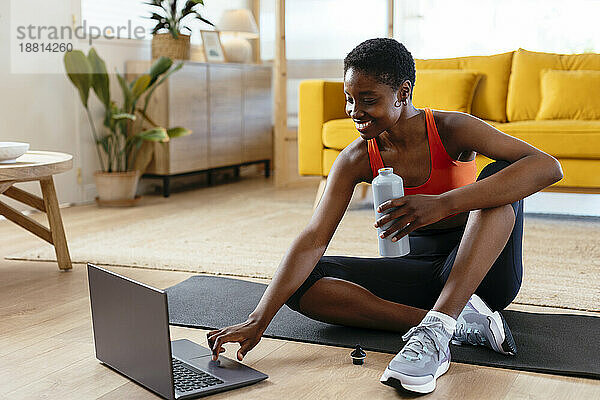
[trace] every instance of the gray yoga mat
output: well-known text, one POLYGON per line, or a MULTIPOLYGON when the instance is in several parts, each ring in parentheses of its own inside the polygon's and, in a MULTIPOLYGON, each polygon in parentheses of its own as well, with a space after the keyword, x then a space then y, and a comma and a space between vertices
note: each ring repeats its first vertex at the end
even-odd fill
MULTIPOLYGON (((518 348, 517 356, 505 356, 483 347, 451 345, 452 361, 512 369, 600 379, 600 318, 596 317, 564 314, 540 314, 505 310, 503 314, 511 329, 518 348)), ((229 278, 210 276, 195 276, 167 289, 170 323, 174 325, 207 329, 216 329, 243 322, 258 303, 267 285, 229 278)), ((401 334, 387 331, 357 328, 329 324, 313 320, 284 306, 277 313, 263 336, 267 337, 352 348, 359 343, 363 349, 396 354, 402 347, 401 334)))

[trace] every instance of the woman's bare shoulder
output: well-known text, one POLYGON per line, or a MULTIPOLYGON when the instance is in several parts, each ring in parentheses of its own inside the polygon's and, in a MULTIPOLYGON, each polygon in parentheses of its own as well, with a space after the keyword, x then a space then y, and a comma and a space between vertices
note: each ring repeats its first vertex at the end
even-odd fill
POLYGON ((353 170, 348 172, 353 174, 358 182, 372 182, 372 176, 368 153, 367 142, 363 139, 359 137, 352 142, 342 151, 347 159, 351 169, 353 170))
POLYGON ((466 152, 469 154, 463 154, 463 151, 457 143, 456 132, 471 124, 481 122, 477 118, 465 113, 456 111, 444 111, 434 110, 434 118, 438 133, 439 136, 447 152, 453 159, 463 161, 468 161, 473 159, 475 155, 470 151, 466 152))
POLYGON ((438 129, 447 132, 452 131, 452 128, 462 124, 465 120, 476 119, 476 118, 469 114, 457 111, 451 111, 433 110, 434 119, 438 129))
POLYGON ((442 131, 447 134, 470 127, 477 126, 491 126, 491 125, 477 117, 467 113, 456 111, 448 111, 434 110, 434 118, 438 131, 442 131))

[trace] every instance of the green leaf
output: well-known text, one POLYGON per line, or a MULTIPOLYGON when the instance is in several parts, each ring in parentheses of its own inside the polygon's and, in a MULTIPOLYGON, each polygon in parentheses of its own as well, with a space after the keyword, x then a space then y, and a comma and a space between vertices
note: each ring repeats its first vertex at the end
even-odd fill
POLYGON ((136 79, 133 83, 131 89, 133 102, 135 103, 137 100, 149 86, 152 77, 148 74, 143 74, 136 79))
POLYGON ((130 89, 124 77, 121 75, 117 73, 117 77, 120 85, 123 92, 124 102, 124 109, 125 111, 129 111, 131 106, 132 98, 132 94, 130 89))
POLYGON ((149 73, 151 77, 150 86, 157 80, 159 76, 166 72, 172 67, 173 61, 171 58, 162 56, 153 63, 150 69, 149 73))
POLYGON ((88 60, 82 51, 78 50, 68 52, 64 54, 64 62, 68 77, 78 90, 82 103, 86 109, 88 106, 89 91, 92 85, 92 68, 88 60))
POLYGON ((188 0, 185 5, 185 6, 182 10, 181 16, 180 20, 181 19, 186 16, 194 13, 194 9, 198 4, 203 5, 203 2, 198 1, 194 0, 188 0))
POLYGON ((130 120, 136 120, 136 116, 128 113, 118 113, 120 114, 116 114, 112 115, 112 119, 115 120, 129 119, 130 120))
POLYGON ((149 90, 148 94, 146 96, 145 105, 144 110, 146 110, 147 105, 149 102, 149 100, 153 93, 155 89, 163 83, 169 76, 183 67, 183 62, 181 62, 171 69, 165 74, 156 82, 155 82, 149 90))
POLYGON ((159 21, 166 21, 166 18, 163 16, 154 12, 153 12, 151 16, 145 18, 152 19, 159 21))
POLYGON ((110 99, 109 78, 106 67, 105 62, 99 57, 94 48, 90 48, 88 55, 88 60, 92 69, 92 86, 94 91, 102 103, 104 104, 105 108, 110 108, 110 99))
POLYGON ((169 29, 169 27, 168 22, 160 22, 153 28, 152 33, 153 34, 159 33, 158 32, 159 30, 164 29, 169 29))
POLYGON ((200 13, 196 12, 195 11, 196 17, 196 18, 212 26, 216 26, 213 23, 206 19, 202 17, 200 13))
POLYGON ((203 1, 193 0, 188 0, 185 5, 185 6, 182 11, 182 17, 187 15, 191 13, 193 8, 197 5, 199 4, 203 5, 203 1))
POLYGON ((174 19, 176 17, 177 5, 177 0, 168 0, 170 1, 171 9, 171 15, 174 19))
POLYGON ((98 144, 100 144, 105 152, 108 154, 110 154, 109 141, 111 136, 110 135, 106 135, 98 140, 98 144))
POLYGON ((112 120, 112 116, 117 108, 115 102, 111 101, 110 100, 108 108, 106 108, 105 113, 103 124, 108 128, 110 129, 113 121, 112 120))
POLYGON ((157 127, 158 127, 158 124, 157 124, 147 115, 143 109, 137 108, 137 110, 147 122, 149 122, 152 126, 157 127))
POLYGON ((185 136, 189 135, 193 132, 191 130, 181 127, 175 127, 167 130, 167 134, 169 138, 173 138, 185 136))
POLYGON ((152 129, 137 133, 134 135, 143 140, 150 141, 161 142, 165 142, 169 141, 169 137, 165 129, 161 127, 157 127, 152 129))

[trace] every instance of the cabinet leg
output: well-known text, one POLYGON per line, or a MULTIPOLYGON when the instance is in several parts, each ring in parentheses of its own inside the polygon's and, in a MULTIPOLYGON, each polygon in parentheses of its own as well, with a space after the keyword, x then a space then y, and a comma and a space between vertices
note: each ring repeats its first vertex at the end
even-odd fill
POLYGON ((265 178, 269 178, 270 174, 270 160, 265 160, 264 165, 265 163, 265 178))
POLYGON ((170 178, 169 176, 165 176, 164 178, 163 176, 163 197, 167 198, 168 197, 170 196, 170 178))
POLYGON ((51 234, 54 247, 57 258, 59 269, 64 270, 72 269, 72 265, 59 208, 52 176, 40 180, 40 184, 41 188, 51 234))
POLYGON ((235 166, 234 169, 234 176, 236 179, 240 177, 240 166, 235 166))

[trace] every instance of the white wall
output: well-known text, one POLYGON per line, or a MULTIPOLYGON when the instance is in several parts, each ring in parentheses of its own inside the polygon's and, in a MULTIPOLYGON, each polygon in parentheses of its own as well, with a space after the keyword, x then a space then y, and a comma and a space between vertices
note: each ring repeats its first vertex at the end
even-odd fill
MULTIPOLYGON (((77 106, 71 85, 61 74, 11 74, 10 35, 10 0, 0 0, 0 61, 0 87, 2 91, 0 98, 0 141, 22 141, 30 143, 31 150, 51 150, 77 154, 78 140, 74 115, 77 111, 77 106)), ((55 176, 59 203, 80 201, 80 192, 77 183, 77 168, 81 160, 77 157, 74 161, 74 167, 71 171, 55 176)), ((47 24, 70 25, 71 5, 66 1, 51 9, 43 10, 46 14, 47 24)), ((39 184, 32 182, 18 185, 27 190, 40 194, 39 184)))
MULTIPOLYGON (((29 142, 31 150, 43 150, 64 152, 74 155, 73 170, 54 176, 60 203, 79 203, 92 201, 96 195, 93 174, 100 166, 94 146, 88 120, 76 90, 64 73, 31 74, 11 73, 11 60, 10 44, 11 26, 10 22, 11 0, 0 0, 0 60, 0 88, 2 92, 0 99, 0 141, 18 141, 29 142)), ((112 72, 115 68, 124 73, 126 59, 150 59, 150 42, 127 40, 97 40, 93 45, 99 54, 106 62, 108 70, 112 72)), ((79 2, 75 0, 71 1, 48 1, 48 6, 44 11, 44 25, 72 25, 72 15, 79 15, 79 2)), ((96 118, 96 129, 102 129, 102 108, 94 94, 90 91, 90 106, 96 118)), ((114 75, 111 75, 111 93, 114 99, 121 100, 120 91, 114 75)), ((38 183, 34 182, 18 184, 21 188, 41 195, 38 183)), ((87 53, 89 46, 86 41, 77 41, 74 46, 87 53)), ((28 208, 6 198, 7 202, 21 210, 28 208)))

